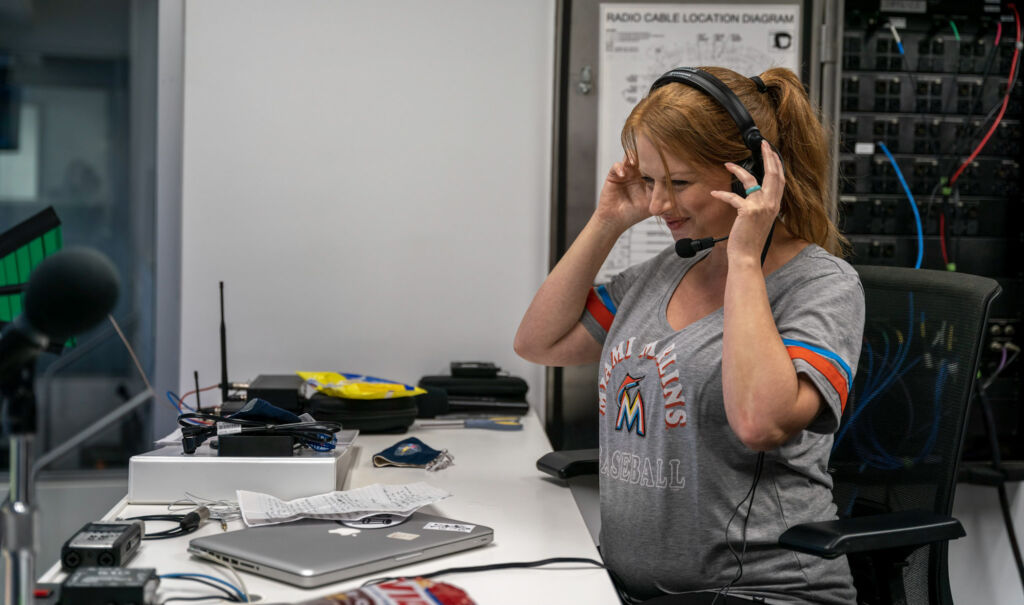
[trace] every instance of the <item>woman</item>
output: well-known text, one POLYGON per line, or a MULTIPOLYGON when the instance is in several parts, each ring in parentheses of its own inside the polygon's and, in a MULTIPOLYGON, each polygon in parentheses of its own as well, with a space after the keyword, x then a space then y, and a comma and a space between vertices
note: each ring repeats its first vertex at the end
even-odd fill
POLYGON ((533 362, 559 366, 599 361, 601 548, 607 565, 629 596, 640 599, 675 593, 696 593, 709 601, 726 587, 729 596, 764 597, 768 602, 849 604, 855 596, 845 559, 830 561, 779 549, 777 537, 793 524, 836 518, 826 463, 857 363, 863 327, 863 293, 856 272, 838 256, 846 243, 830 218, 829 156, 825 133, 796 75, 779 67, 751 80, 724 68, 700 68, 718 78, 741 100, 768 143, 763 143, 764 177, 761 183, 737 164, 751 156, 732 118, 715 99, 697 88, 674 82, 655 89, 633 109, 622 131, 625 159, 610 167, 594 215, 537 292, 520 325, 515 342, 516 353, 533 362), (679 259, 672 248, 592 289, 594 278, 616 240, 627 228, 651 215, 662 219, 675 239, 729 238, 691 258, 679 259), (748 193, 745 197, 730 190, 736 179, 748 193))

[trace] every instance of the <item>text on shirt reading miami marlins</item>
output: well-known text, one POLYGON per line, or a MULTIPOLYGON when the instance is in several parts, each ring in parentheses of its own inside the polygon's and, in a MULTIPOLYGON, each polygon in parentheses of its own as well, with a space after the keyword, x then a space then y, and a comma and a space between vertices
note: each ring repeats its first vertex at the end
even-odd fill
POLYGON ((620 342, 610 349, 599 384, 599 413, 605 416, 607 405, 607 388, 614 368, 624 360, 633 358, 635 352, 638 359, 655 361, 662 390, 664 415, 665 424, 667 428, 686 426, 685 401, 682 394, 682 387, 677 370, 668 371, 677 360, 674 350, 674 343, 668 343, 661 352, 656 352, 657 341, 645 344, 637 353, 634 346, 636 337, 620 342))

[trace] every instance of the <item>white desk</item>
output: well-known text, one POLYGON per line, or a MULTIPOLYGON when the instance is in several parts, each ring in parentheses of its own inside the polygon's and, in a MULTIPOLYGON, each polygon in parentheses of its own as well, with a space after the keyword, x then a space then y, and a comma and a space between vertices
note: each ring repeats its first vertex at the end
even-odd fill
MULTIPOLYGON (((355 462, 347 477, 346 488, 382 483, 406 483, 424 480, 454 495, 423 510, 494 528, 494 544, 319 588, 306 590, 239 571, 251 592, 262 596, 264 602, 294 602, 357 587, 370 577, 415 575, 450 567, 537 560, 554 557, 582 557, 601 560, 569 489, 535 469, 536 460, 551 448, 538 419, 531 413, 523 418, 524 430, 515 432, 454 428, 431 428, 412 431, 405 435, 359 435, 355 462), (413 434, 435 449, 448 449, 456 459, 453 466, 432 474, 421 469, 373 468, 371 455, 413 434)), ((479 604, 576 603, 618 605, 619 601, 605 570, 583 565, 561 565, 536 569, 494 571, 444 575, 435 579, 461 587, 479 604)), ((186 554, 189 539, 222 531, 217 523, 208 523, 193 534, 176 539, 144 542, 130 566, 156 568, 158 573, 199 572, 229 579, 218 567, 186 554)), ((103 518, 167 513, 163 505, 127 505, 124 499, 103 518)), ((41 582, 58 582, 64 578, 57 563, 42 576, 41 582)), ((170 586, 191 591, 204 588, 187 582, 170 581, 161 584, 165 594, 170 586)), ((236 521, 228 529, 240 529, 243 523, 236 521)))

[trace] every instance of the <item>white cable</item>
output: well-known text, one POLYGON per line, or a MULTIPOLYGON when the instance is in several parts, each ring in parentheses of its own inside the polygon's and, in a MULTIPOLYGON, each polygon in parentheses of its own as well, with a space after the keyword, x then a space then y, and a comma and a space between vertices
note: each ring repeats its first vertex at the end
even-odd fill
POLYGON ((227 529, 226 523, 241 518, 240 508, 237 502, 226 500, 215 500, 196 495, 185 491, 185 497, 169 504, 167 508, 169 512, 177 512, 194 508, 198 506, 206 506, 210 513, 210 518, 219 521, 223 530, 227 529))
POLYGON ((152 387, 144 370, 139 360, 129 342, 112 314, 108 314, 108 318, 125 346, 139 373, 145 385, 150 391, 155 392, 152 387))

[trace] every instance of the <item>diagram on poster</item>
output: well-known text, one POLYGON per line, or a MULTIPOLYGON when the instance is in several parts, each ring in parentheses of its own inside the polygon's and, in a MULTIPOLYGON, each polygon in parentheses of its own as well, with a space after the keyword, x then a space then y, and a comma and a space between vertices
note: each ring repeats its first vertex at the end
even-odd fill
MULTIPOLYGON (((800 6, 796 4, 629 4, 607 3, 600 6, 600 60, 598 74, 598 192, 611 165, 623 157, 620 135, 622 126, 631 109, 645 96, 651 84, 660 75, 678 66, 724 66, 746 75, 756 75, 772 67, 786 67, 799 73, 800 6)), ((653 217, 634 226, 622 235, 596 277, 598 283, 606 281, 626 268, 654 256, 673 242, 669 231, 653 217)))

